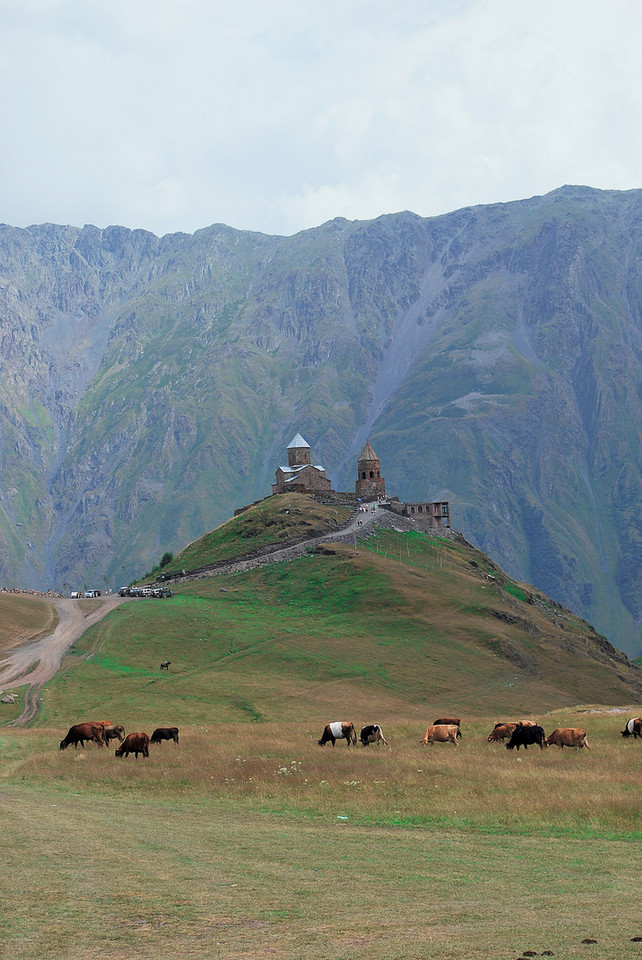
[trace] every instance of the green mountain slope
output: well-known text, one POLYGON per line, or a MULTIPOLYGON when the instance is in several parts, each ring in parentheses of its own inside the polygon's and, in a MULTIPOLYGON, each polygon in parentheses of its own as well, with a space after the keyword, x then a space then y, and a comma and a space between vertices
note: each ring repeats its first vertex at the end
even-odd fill
POLYGON ((102 585, 129 578, 222 522, 238 506, 266 495, 290 437, 300 429, 339 489, 353 489, 356 457, 368 436, 379 454, 389 493, 405 498, 450 499, 454 525, 520 580, 528 580, 597 625, 616 644, 632 654, 641 650, 642 513, 641 256, 642 192, 604 192, 577 187, 521 202, 468 209, 430 220, 404 213, 365 223, 337 220, 287 239, 246 233, 218 225, 193 234, 162 237, 116 227, 0 227, 0 580, 25 586, 102 585))
MULTIPOLYGON (((401 532, 385 524, 358 546, 338 544, 290 563, 278 563, 241 573, 173 584, 175 596, 168 600, 130 601, 88 632, 75 646, 47 693, 38 723, 63 725, 74 717, 109 712, 129 724, 189 723, 296 720, 303 707, 321 717, 350 715, 425 719, 457 709, 469 715, 530 714, 582 703, 629 704, 642 696, 642 673, 587 624, 540 593, 507 577, 489 558, 459 538, 434 537, 416 530, 401 532), (171 672, 160 674, 159 662, 169 657, 171 672)), ((200 558, 212 563, 231 553, 232 536, 226 542, 200 558)), ((257 526, 269 526, 270 516, 261 504, 247 512, 257 526)), ((236 524, 236 556, 246 551, 240 516, 236 524)))

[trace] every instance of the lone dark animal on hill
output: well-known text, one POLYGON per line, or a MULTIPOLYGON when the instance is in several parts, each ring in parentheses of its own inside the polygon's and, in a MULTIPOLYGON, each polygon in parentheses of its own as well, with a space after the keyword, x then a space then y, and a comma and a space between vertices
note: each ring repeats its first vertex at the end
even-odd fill
POLYGON ((632 718, 627 721, 625 728, 621 733, 623 737, 627 738, 631 736, 635 739, 642 738, 642 718, 636 717, 637 718, 632 718))
POLYGON ((318 741, 319 745, 324 746, 326 742, 331 742, 334 748, 336 740, 342 739, 346 739, 348 747, 352 744, 356 745, 357 740, 355 728, 353 722, 338 722, 328 723, 324 728, 322 736, 318 741))
POLYGON ((579 748, 585 747, 589 749, 586 732, 578 728, 557 728, 544 740, 545 746, 556 745, 563 749, 564 747, 579 748))
POLYGON ((171 663, 172 662, 168 660, 164 660, 160 665, 160 669, 169 671, 169 667, 171 663))
POLYGON ((73 743, 75 749, 79 745, 84 748, 84 742, 93 742, 102 747, 104 744, 104 729, 101 723, 91 722, 85 722, 71 726, 66 736, 60 743, 59 749, 63 750, 73 743))
POLYGON ((137 760, 139 752, 145 758, 149 757, 149 746, 150 740, 149 735, 143 732, 137 732, 128 734, 121 746, 115 750, 115 756, 127 758, 130 753, 134 753, 137 760))
POLYGON ((423 745, 432 744, 436 742, 451 742, 458 746, 457 735, 459 728, 454 724, 440 724, 438 725, 432 725, 427 727, 424 738, 418 742, 423 745))
POLYGON ((454 725, 458 727, 457 737, 461 738, 462 736, 460 728, 461 722, 461 718, 454 718, 441 718, 433 721, 433 726, 442 725, 454 725))
POLYGON ((167 728, 156 728, 153 732, 150 742, 152 744, 157 744, 164 740, 172 740, 177 745, 179 741, 179 731, 177 727, 171 727, 167 728))
POLYGON ((538 744, 542 750, 544 747, 545 733, 542 727, 538 725, 531 726, 527 726, 520 722, 517 725, 506 748, 511 749, 517 747, 518 751, 521 745, 527 750, 528 745, 538 744))
POLYGON ((376 742, 378 744, 382 742, 388 746, 388 742, 383 735, 381 728, 379 724, 369 724, 362 727, 359 738, 361 743, 364 747, 376 742))
POLYGON ((517 725, 517 722, 498 722, 495 726, 488 738, 488 742, 502 742, 507 738, 511 737, 517 725))

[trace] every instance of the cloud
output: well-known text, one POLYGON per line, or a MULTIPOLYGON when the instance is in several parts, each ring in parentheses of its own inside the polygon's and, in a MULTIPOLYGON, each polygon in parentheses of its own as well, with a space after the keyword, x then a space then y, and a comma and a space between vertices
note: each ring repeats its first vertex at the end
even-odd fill
POLYGON ((403 208, 431 216, 463 205, 527 197, 572 181, 619 189, 640 186, 642 80, 637 47, 642 9, 624 0, 541 1, 534 7, 503 0, 460 0, 438 5, 412 0, 394 6, 385 0, 329 0, 321 6, 285 0, 241 0, 233 5, 215 0, 112 0, 0 0, 0 123, 4 132, 0 158, 0 219, 19 225, 40 221, 118 223, 156 231, 193 230, 215 221, 266 232, 289 233, 337 216, 364 219, 403 208))

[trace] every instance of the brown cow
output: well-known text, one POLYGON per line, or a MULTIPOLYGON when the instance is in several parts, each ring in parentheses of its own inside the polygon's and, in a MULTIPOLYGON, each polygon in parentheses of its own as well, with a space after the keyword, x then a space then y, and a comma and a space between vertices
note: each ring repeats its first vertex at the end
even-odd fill
POLYGON ((556 745, 563 749, 564 747, 579 748, 585 747, 589 749, 586 732, 578 728, 557 728, 544 740, 545 746, 556 745))
POLYGON ((337 721, 327 724, 324 729, 321 737, 318 741, 319 745, 324 746, 326 742, 331 742, 334 748, 337 739, 346 739, 348 747, 352 744, 356 745, 357 739, 354 723, 337 721))
POLYGON ((120 724, 114 723, 110 721, 96 721, 103 726, 105 743, 108 747, 110 740, 117 739, 122 743, 125 737, 124 727, 120 724))
POLYGON ((517 725, 515 722, 498 722, 491 733, 488 738, 488 742, 504 742, 505 739, 511 737, 517 725))
POLYGON ((164 740, 172 740, 177 745, 179 741, 179 731, 177 727, 172 727, 168 728, 156 728, 153 732, 150 742, 152 744, 157 744, 164 740))
POLYGON ((627 721, 625 728, 621 733, 622 736, 626 738, 632 736, 635 738, 642 738, 642 718, 636 717, 627 721))
POLYGON ((137 732, 128 734, 121 746, 115 750, 115 756, 127 758, 130 753, 134 753, 137 760, 139 752, 142 753, 143 758, 149 757, 149 746, 150 740, 149 735, 143 732, 137 732))
POLYGON ((73 744, 75 749, 79 743, 84 748, 84 742, 93 742, 102 747, 104 744, 104 729, 101 723, 91 722, 85 722, 71 726, 66 736, 60 743, 59 750, 65 750, 69 745, 73 744))
POLYGON ((431 744, 435 742, 451 742, 457 745, 457 733, 459 728, 454 724, 428 725, 424 738, 418 742, 424 745, 431 744))

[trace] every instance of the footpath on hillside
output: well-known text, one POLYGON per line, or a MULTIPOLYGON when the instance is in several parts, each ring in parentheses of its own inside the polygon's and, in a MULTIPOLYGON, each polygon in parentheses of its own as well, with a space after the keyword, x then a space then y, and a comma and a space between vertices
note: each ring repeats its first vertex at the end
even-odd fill
MULTIPOLYGON (((173 574, 162 579, 163 584, 169 581, 177 582, 202 579, 214 576, 244 572, 269 564, 281 562, 290 562, 304 556, 323 543, 353 543, 355 547, 358 541, 369 537, 373 531, 374 526, 387 527, 401 531, 416 530, 427 532, 426 526, 421 522, 400 515, 377 505, 376 509, 355 513, 346 527, 324 534, 303 538, 289 545, 274 547, 264 547, 239 558, 218 562, 182 573, 173 574)), ((449 528, 439 529, 439 535, 454 538, 460 536, 449 528)), ((430 532, 435 533, 435 528, 430 526, 430 532)))

